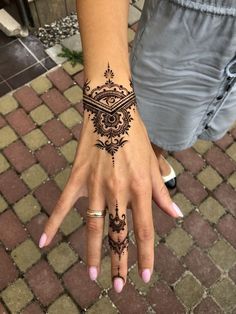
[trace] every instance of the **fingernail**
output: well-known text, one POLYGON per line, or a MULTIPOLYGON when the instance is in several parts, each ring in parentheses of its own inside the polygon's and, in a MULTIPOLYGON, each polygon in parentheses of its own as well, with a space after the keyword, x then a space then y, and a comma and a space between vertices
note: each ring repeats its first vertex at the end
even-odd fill
POLYGON ((121 280, 123 279, 118 277, 116 278, 115 278, 113 283, 115 291, 119 293, 122 291, 124 284, 123 280, 121 280))
POLYGON ((172 205, 173 203, 173 207, 175 211, 178 216, 179 217, 183 217, 184 216, 179 207, 173 202, 172 205))
POLYGON ((149 269, 144 269, 142 272, 142 278, 145 283, 148 283, 150 281, 151 273, 149 269))
POLYGON ((47 239, 47 235, 44 233, 43 233, 40 238, 39 243, 39 247, 42 248, 45 244, 47 239))
POLYGON ((89 276, 92 281, 96 280, 97 278, 97 268, 93 266, 89 267, 89 276))

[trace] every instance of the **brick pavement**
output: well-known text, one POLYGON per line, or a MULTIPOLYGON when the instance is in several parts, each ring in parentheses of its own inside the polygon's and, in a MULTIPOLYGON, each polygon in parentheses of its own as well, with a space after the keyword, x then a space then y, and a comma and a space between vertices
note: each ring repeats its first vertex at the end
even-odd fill
MULTIPOLYGON (((80 64, 74 68, 67 62, 35 80, 0 99, 0 223, 0 313, 38 314, 43 313, 72 314, 86 311, 90 313, 178 313, 236 313, 236 142, 236 125, 220 140, 214 143, 199 141, 191 148, 168 156, 169 161, 175 169, 178 175, 177 189, 172 192, 172 198, 184 212, 184 219, 174 220, 165 214, 153 204, 153 215, 156 232, 154 273, 151 282, 145 286, 138 276, 136 261, 136 246, 131 227, 131 243, 129 249, 129 272, 127 285, 121 294, 116 294, 111 287, 109 251, 105 235, 102 258, 102 274, 96 282, 91 282, 87 275, 85 261, 85 211, 88 201, 83 198, 78 201, 63 222, 62 226, 50 245, 42 249, 38 249, 38 242, 44 226, 69 176, 81 128, 82 116, 82 100, 83 68, 80 64)), ((130 29, 130 45, 137 26, 135 23, 130 29)), ((130 211, 128 216, 132 227, 130 211)))

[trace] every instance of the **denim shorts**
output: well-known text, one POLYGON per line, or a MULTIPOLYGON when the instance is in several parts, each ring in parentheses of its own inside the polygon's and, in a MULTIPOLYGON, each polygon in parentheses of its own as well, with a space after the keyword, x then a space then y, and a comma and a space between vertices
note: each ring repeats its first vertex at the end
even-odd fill
POLYGON ((170 151, 182 150, 192 146, 197 139, 210 140, 214 141, 223 137, 236 120, 236 0, 146 0, 142 12, 130 55, 131 74, 136 95, 138 109, 147 129, 151 141, 163 149, 170 151))

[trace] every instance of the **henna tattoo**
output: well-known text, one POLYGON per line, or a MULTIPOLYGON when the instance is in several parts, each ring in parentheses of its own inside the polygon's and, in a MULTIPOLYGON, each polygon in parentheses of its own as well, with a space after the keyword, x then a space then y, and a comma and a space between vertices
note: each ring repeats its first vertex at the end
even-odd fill
POLYGON ((118 237, 118 240, 116 241, 113 240, 109 234, 108 236, 109 244, 110 248, 114 251, 115 254, 118 254, 119 258, 119 260, 121 259, 121 255, 124 254, 125 249, 129 250, 128 249, 129 239, 128 233, 127 236, 121 241, 118 237))
MULTIPOLYGON (((130 112, 131 109, 135 110, 136 104, 136 99, 133 91, 128 91, 123 85, 115 84, 112 79, 114 78, 114 74, 108 62, 108 67, 104 73, 104 77, 107 79, 104 85, 98 86, 91 90, 89 85, 90 81, 87 79, 84 84, 83 91, 83 102, 84 110, 87 110, 91 114, 93 114, 92 119, 94 127, 94 132, 106 138, 105 139, 97 140, 95 146, 108 152, 112 157, 113 167, 114 165, 114 154, 128 141, 124 135, 128 135, 128 131, 130 128, 130 124, 133 119, 130 112)), ((133 84, 130 78, 130 87, 133 88, 133 84)))
MULTIPOLYGON (((125 229, 126 223, 126 215, 122 214, 120 218, 119 214, 118 203, 116 199, 116 202, 115 215, 111 214, 109 214, 109 226, 112 230, 113 233, 117 233, 120 235, 125 229)), ((111 249, 114 253, 118 255, 120 262, 121 257, 124 253, 126 249, 128 250, 129 239, 129 235, 127 234, 125 238, 121 241, 118 235, 118 240, 113 240, 109 233, 108 235, 108 239, 109 245, 111 249)), ((112 277, 114 278, 118 277, 122 278, 125 282, 124 278, 120 275, 119 269, 120 271, 120 267, 118 264, 118 274, 112 277)))
POLYGON ((114 279, 118 277, 119 278, 120 278, 125 282, 124 276, 123 278, 120 274, 120 268, 118 265, 117 270, 118 274, 112 277, 112 281, 114 281, 114 279))
POLYGON ((116 213, 114 217, 113 214, 109 214, 109 225, 112 229, 113 233, 114 232, 120 233, 123 229, 124 230, 126 223, 126 215, 124 214, 123 213, 120 219, 118 211, 118 204, 116 200, 116 210, 115 208, 116 213))

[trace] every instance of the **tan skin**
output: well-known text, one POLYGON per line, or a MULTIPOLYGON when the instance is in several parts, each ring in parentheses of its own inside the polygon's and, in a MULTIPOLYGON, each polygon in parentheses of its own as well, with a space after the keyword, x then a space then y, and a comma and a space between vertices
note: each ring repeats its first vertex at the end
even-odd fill
MULTIPOLYGON (((133 222, 138 251, 138 262, 139 274, 143 279, 143 272, 146 271, 151 274, 153 270, 154 258, 154 232, 152 216, 152 199, 164 211, 172 217, 178 217, 167 189, 161 177, 159 160, 156 156, 160 150, 157 149, 155 154, 147 133, 146 128, 137 110, 131 112, 133 118, 127 138, 128 142, 115 153, 115 166, 112 165, 111 155, 95 146, 97 140, 102 139, 100 135, 94 132, 94 126, 87 111, 85 110, 82 130, 75 158, 70 176, 64 189, 50 217, 45 226, 44 231, 47 237, 45 245, 50 244, 63 220, 79 197, 88 196, 90 210, 101 210, 107 207, 109 212, 114 216, 116 200, 119 205, 119 215, 126 215, 126 208, 132 208, 133 222)), ((122 85, 131 91, 132 90, 129 84, 130 72, 128 61, 127 30, 128 1, 98 0, 95 5, 93 0, 77 0, 78 15, 84 53, 85 77, 90 79, 91 88, 101 85, 104 81, 103 73, 107 65, 107 60, 109 56, 109 62, 113 67, 117 83, 122 85), (116 33, 109 31, 114 28, 118 29, 116 33), (99 11, 100 6, 104 9, 99 11), (86 12, 90 12, 89 17, 86 12)), ((104 218, 87 218, 87 259, 88 273, 93 266, 97 271, 97 275, 93 279, 100 273, 102 243, 104 222, 104 218)), ((114 285, 119 293, 126 282, 127 274, 128 249, 124 249, 121 258, 111 250, 111 277, 115 278, 114 285), (118 289, 116 283, 118 270, 123 280, 118 289)), ((118 234, 114 233, 109 227, 109 233, 115 242, 119 239, 123 240, 127 234, 129 226, 125 225, 124 230, 118 234)), ((163 173, 167 170, 163 168, 163 173)))
POLYGON ((156 156, 158 160, 160 171, 160 172, 162 176, 166 176, 170 174, 170 170, 171 171, 169 166, 165 159, 166 158, 161 158, 161 154, 163 156, 165 155, 165 151, 164 150, 153 143, 151 142, 152 147, 156 156))

